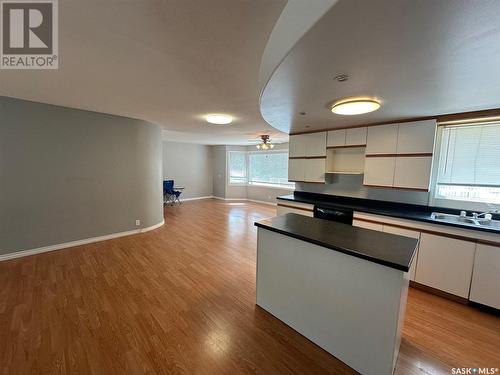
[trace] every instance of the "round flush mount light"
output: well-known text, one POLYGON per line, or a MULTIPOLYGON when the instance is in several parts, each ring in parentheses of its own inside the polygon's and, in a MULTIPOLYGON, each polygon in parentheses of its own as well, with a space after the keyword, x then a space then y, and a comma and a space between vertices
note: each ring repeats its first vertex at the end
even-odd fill
POLYGON ((380 108, 380 104, 378 101, 371 99, 350 99, 336 102, 332 107, 331 110, 333 113, 341 115, 357 115, 372 112, 377 110, 380 108))
POLYGON ((223 114, 210 114, 205 117, 206 121, 212 124, 223 125, 229 124, 234 120, 231 116, 223 114))

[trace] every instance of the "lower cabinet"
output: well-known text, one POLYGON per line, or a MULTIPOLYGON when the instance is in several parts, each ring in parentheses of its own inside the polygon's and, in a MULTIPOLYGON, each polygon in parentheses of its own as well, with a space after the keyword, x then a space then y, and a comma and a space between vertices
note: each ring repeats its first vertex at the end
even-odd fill
POLYGON ((352 225, 358 227, 379 231, 383 231, 383 225, 381 224, 368 222, 354 219, 352 225))
POLYGON ((306 210, 297 208, 286 207, 278 205, 277 208, 277 215, 280 215, 288 213, 294 213, 306 216, 313 217, 313 211, 306 210))
MULTIPOLYGON (((418 239, 420 239, 420 232, 387 225, 383 225, 383 232, 389 233, 402 236, 418 239)), ((416 270, 418 257, 418 250, 419 246, 417 244, 417 249, 412 263, 410 268, 409 273, 410 280, 415 281, 416 270)))
POLYGON ((476 245, 474 242, 465 241, 426 233, 421 234, 415 281, 421 284, 453 294, 464 298, 468 298, 474 264, 475 251, 476 245))
POLYGON ((500 247, 491 246, 478 243, 476 249, 474 267, 474 271, 472 281, 470 295, 470 300, 479 303, 500 309, 500 247))
MULTIPOLYGON (((397 235, 418 239, 420 238, 420 232, 396 227, 393 226, 359 220, 353 219, 353 226, 374 230, 397 235)), ((417 248, 417 252, 414 257, 412 264, 409 271, 409 276, 410 280, 414 281, 415 279, 416 268, 418 256, 418 246, 417 248)))

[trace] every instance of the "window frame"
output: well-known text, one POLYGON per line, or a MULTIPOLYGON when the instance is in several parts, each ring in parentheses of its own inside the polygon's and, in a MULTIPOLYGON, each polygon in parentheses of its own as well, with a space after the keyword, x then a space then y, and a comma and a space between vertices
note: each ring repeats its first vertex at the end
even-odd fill
POLYGON ((295 190, 295 183, 292 185, 270 184, 264 183, 251 183, 249 179, 250 177, 250 154, 277 154, 281 153, 289 155, 289 149, 278 149, 276 150, 271 150, 259 151, 249 150, 245 151, 229 150, 227 152, 227 186, 242 186, 258 188, 278 189, 283 190, 295 190), (245 154, 246 162, 245 164, 246 168, 246 172, 245 174, 246 178, 246 183, 237 183, 231 182, 230 177, 230 158, 229 153, 241 153, 245 154))
MULTIPOLYGON (((439 170, 442 150, 443 130, 445 129, 446 125, 438 123, 435 141, 434 153, 431 176, 431 183, 429 191, 429 206, 434 207, 439 207, 455 209, 461 209, 471 211, 486 211, 490 209, 488 203, 476 201, 460 200, 457 199, 443 198, 436 197, 439 174, 439 170)), ((463 124, 465 126, 471 126, 471 121, 463 124)), ((478 119, 477 123, 478 125, 485 122, 478 119)), ((500 207, 499 203, 493 203, 494 206, 500 207)))

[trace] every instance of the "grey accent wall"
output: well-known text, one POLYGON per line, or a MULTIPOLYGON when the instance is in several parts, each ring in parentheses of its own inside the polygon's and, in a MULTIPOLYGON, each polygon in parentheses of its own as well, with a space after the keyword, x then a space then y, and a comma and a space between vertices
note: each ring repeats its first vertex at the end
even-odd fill
POLYGON ((0 96, 0 254, 8 253, 147 227, 160 223, 163 219, 162 194, 162 159, 161 132, 159 126, 138 120, 8 98, 0 96), (142 220, 139 228, 135 224, 136 219, 142 220))
POLYGON ((212 146, 213 160, 213 195, 221 198, 225 198, 226 192, 226 146, 223 145, 219 146, 212 146))
POLYGON ((213 147, 205 145, 173 142, 163 142, 163 179, 173 179, 176 186, 181 186, 185 187, 181 195, 181 199, 210 196, 214 195, 214 175, 213 171, 214 165, 213 147))

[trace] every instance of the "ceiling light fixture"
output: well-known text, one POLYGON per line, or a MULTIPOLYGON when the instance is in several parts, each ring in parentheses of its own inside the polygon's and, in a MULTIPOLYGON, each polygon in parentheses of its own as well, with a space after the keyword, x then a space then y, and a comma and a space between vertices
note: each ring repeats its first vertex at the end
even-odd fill
POLYGON ((357 115, 367 113, 378 110, 380 108, 380 104, 378 101, 371 99, 349 99, 336 102, 332 107, 331 110, 333 113, 341 115, 357 115))
POLYGON ((334 81, 335 80, 339 82, 344 82, 348 80, 349 78, 349 76, 345 74, 340 74, 342 75, 338 75, 334 77, 334 81))
POLYGON ((261 135, 262 143, 257 145, 256 146, 257 149, 262 150, 267 150, 272 149, 274 148, 274 144, 271 143, 269 135, 261 135))
POLYGON ((212 124, 222 125, 229 124, 234 120, 231 116, 223 114, 210 114, 205 117, 206 121, 212 124))

